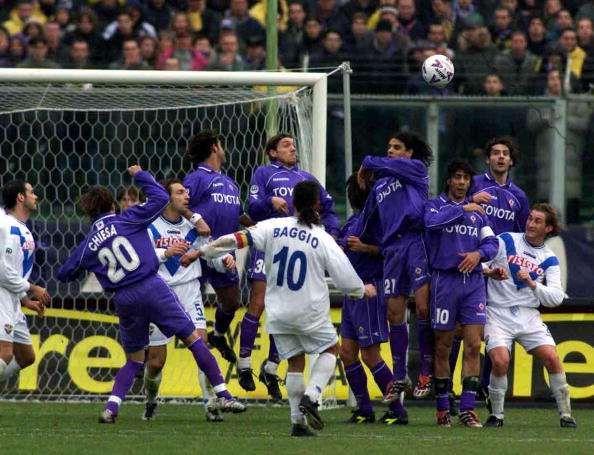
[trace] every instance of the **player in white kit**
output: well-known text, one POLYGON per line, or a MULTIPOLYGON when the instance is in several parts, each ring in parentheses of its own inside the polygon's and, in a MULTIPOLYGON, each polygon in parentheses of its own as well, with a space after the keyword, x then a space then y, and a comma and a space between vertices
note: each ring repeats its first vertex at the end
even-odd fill
MULTIPOLYGON (((188 208, 189 196, 180 179, 169 179, 162 183, 170 195, 170 202, 161 215, 149 227, 149 234, 154 243, 156 253, 160 263, 158 275, 168 284, 178 297, 185 311, 191 318, 205 343, 207 339, 206 323, 199 279, 202 275, 201 263, 198 259, 197 248, 209 240, 204 237, 200 237, 195 227, 182 215, 188 208)), ((147 399, 143 416, 144 421, 153 419, 157 404, 156 400, 161 380, 161 372, 166 360, 167 351, 166 346, 172 338, 168 338, 152 323, 150 329, 148 354, 144 377, 144 382, 147 399)), ((215 259, 210 263, 217 271, 224 272, 226 268, 235 268, 234 258, 229 254, 215 259)), ((207 406, 206 417, 208 421, 222 421, 222 416, 218 410, 207 406)), ((206 404, 208 394, 205 375, 200 371, 200 382, 206 404)))
POLYGON ((34 261, 35 243, 33 236, 25 223, 37 208, 37 198, 31 185, 23 181, 8 182, 2 189, 2 198, 6 213, 0 216, 0 380, 6 380, 34 362, 35 356, 26 318, 21 309, 24 306, 37 312, 41 317, 44 313, 45 305, 49 304, 50 297, 45 289, 28 281, 34 261))
POLYGON ((338 348, 338 336, 330 318, 330 305, 328 289, 324 272, 328 272, 336 287, 355 298, 374 297, 377 291, 373 285, 364 285, 340 247, 321 225, 318 211, 320 190, 317 182, 305 181, 297 184, 294 189, 293 202, 296 212, 295 216, 265 220, 250 229, 221 237, 208 245, 199 248, 206 258, 239 248, 251 246, 265 253, 264 263, 267 274, 265 301, 266 329, 274 337, 281 359, 288 359, 288 370, 286 382, 291 412, 292 436, 312 436, 305 419, 315 429, 323 429, 323 423, 318 412, 318 402, 323 390, 334 373, 338 348), (312 367, 307 388, 303 376, 306 354, 320 354, 312 367))
POLYGON ((541 359, 549 374, 550 387, 559 411, 561 427, 576 428, 576 423, 571 415, 570 396, 565 373, 556 350, 556 344, 538 311, 538 306, 555 307, 561 305, 565 296, 561 283, 561 275, 558 259, 544 243, 547 237, 559 232, 556 210, 547 203, 538 203, 532 207, 523 233, 504 233, 499 235, 499 249, 497 255, 485 269, 485 274, 490 277, 487 288, 487 320, 484 330, 486 348, 493 365, 488 389, 492 412, 484 427, 502 427, 504 420, 504 401, 508 384, 507 375, 513 341, 519 342, 528 353, 541 359), (498 275, 508 276, 505 280, 490 279, 498 275))

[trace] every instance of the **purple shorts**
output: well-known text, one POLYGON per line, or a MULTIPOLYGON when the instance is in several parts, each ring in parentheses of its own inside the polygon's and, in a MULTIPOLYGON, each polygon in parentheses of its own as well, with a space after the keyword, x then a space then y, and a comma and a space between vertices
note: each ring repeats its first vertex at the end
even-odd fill
POLYGON ((383 250, 384 260, 384 297, 407 296, 417 290, 429 281, 427 256, 424 242, 421 232, 402 235, 397 243, 383 250))
POLYGON ((431 324, 433 329, 448 331, 455 330, 456 321, 463 325, 486 325, 486 286, 482 273, 476 272, 466 275, 456 271, 445 271, 435 270, 431 275, 430 298, 431 324))
MULTIPOLYGON (((360 347, 367 347, 388 341, 388 334, 387 311, 384 298, 382 294, 378 293, 377 297, 370 299, 355 299, 345 298, 343 302, 340 335, 345 338, 357 341, 360 347)), ((381 286, 382 280, 376 282, 372 282, 376 287, 381 286)))
POLYGON ((208 281, 214 289, 226 288, 231 287, 237 287, 239 283, 239 276, 236 268, 229 270, 224 273, 217 272, 215 269, 208 266, 204 262, 202 263, 203 267, 203 280, 201 280, 201 285, 206 281, 208 281))
POLYGON ((162 278, 155 275, 132 285, 116 291, 113 297, 116 313, 119 318, 119 325, 121 341, 126 353, 132 353, 144 349, 149 343, 149 324, 154 323, 167 338, 174 336, 184 339, 191 335, 195 328, 192 320, 184 310, 176 295, 162 278))
POLYGON ((264 261, 265 256, 263 252, 255 249, 251 249, 250 254, 250 262, 249 266, 247 270, 247 276, 248 280, 253 281, 261 281, 266 282, 265 268, 264 261))

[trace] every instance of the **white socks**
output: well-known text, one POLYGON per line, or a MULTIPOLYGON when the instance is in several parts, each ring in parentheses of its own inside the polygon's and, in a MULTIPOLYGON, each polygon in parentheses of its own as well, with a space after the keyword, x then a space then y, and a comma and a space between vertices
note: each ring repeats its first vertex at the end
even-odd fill
POLYGON ((303 415, 299 409, 299 404, 305 392, 305 385, 303 373, 293 372, 287 372, 285 385, 287 390, 290 407, 291 423, 294 424, 304 424, 305 420, 303 415))
POLYGON ((162 377, 162 374, 161 370, 155 377, 150 377, 148 374, 148 368, 145 368, 144 375, 144 384, 147 402, 152 403, 156 402, 156 400, 162 377))
POLYGON ((504 419, 504 406, 505 396, 508 386, 508 380, 507 375, 499 377, 491 373, 490 378, 490 382, 488 387, 489 393, 489 398, 491 402, 492 410, 492 415, 500 419, 504 419))
POLYGON ((238 369, 242 370, 251 368, 251 356, 249 357, 240 357, 239 356, 237 365, 238 369))
POLYGON ((566 380, 566 376, 564 372, 561 373, 549 374, 550 388, 555 399, 556 400, 559 413, 562 417, 570 417, 571 413, 570 396, 569 387, 566 380))
POLYGON ((312 366, 308 385, 304 393, 308 395, 313 402, 318 402, 322 392, 334 374, 336 363, 336 356, 327 352, 320 354, 314 365, 312 366))
POLYGON ((270 360, 267 360, 264 366, 264 369, 266 373, 274 375, 277 375, 277 371, 279 366, 280 365, 270 360))
POLYGON ((0 359, 0 380, 6 380, 19 372, 21 368, 19 364, 16 361, 14 355, 10 361, 7 365, 3 360, 0 359))

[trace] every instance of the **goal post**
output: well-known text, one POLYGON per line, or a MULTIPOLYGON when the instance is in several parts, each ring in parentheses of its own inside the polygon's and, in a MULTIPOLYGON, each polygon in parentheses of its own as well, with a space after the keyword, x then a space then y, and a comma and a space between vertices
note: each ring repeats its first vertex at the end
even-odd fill
MULTIPOLYGON (((326 145, 327 75, 323 73, 261 72, 202 72, 0 69, 0 186, 12 179, 29 180, 40 197, 38 212, 31 221, 38 248, 32 279, 44 284, 55 300, 43 319, 27 313, 37 362, 9 382, 0 381, 0 397, 67 399, 102 396, 110 391, 115 371, 124 362, 124 354, 118 342, 117 319, 101 291, 89 276, 80 282, 65 285, 56 280, 56 271, 86 232, 86 222, 77 211, 76 202, 86 187, 96 184, 106 185, 112 192, 132 182, 125 172, 130 164, 137 162, 161 179, 175 174, 181 176, 191 170, 183 156, 191 134, 207 128, 218 129, 225 139, 227 162, 223 170, 238 182, 243 200, 247 199, 252 172, 261 164, 271 115, 278 130, 295 136, 301 165, 325 185, 326 145)), ((195 377, 195 365, 184 348, 170 343, 161 391, 162 397, 183 398, 199 396, 200 390, 195 377)), ((235 377, 235 368, 224 361, 219 362, 233 392, 243 396, 235 377)), ((256 366, 267 356, 268 337, 261 334, 252 357, 256 366)), ((242 313, 238 312, 231 329, 237 350, 242 313)), ((266 398, 265 389, 260 384, 252 398, 266 398)), ((207 309, 207 319, 213 320, 213 309, 207 309)), ((247 293, 244 285, 241 298, 247 302, 247 293)))

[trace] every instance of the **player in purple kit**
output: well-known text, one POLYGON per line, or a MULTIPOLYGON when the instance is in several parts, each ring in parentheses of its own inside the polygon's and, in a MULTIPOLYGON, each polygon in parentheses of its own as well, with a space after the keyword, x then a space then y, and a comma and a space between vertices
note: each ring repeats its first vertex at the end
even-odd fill
POLYGON ((365 185, 372 172, 375 182, 361 217, 366 222, 364 230, 380 225, 382 233, 381 247, 384 258, 384 294, 387 301, 387 313, 390 326, 390 344, 393 358, 394 378, 384 399, 388 402, 396 401, 410 385, 407 373, 408 328, 406 318, 406 302, 411 290, 415 295, 421 357, 421 369, 414 395, 418 397, 426 396, 430 392, 433 357, 433 341, 429 318, 428 304, 429 290, 428 265, 423 236, 423 210, 429 194, 427 169, 432 159, 431 149, 418 135, 408 132, 398 132, 390 138, 387 158, 367 156, 363 161, 359 174, 360 185, 365 185))
MULTIPOLYGON (((357 401, 357 406, 348 422, 358 424, 375 422, 375 417, 367 386, 367 377, 359 358, 359 351, 362 360, 372 373, 375 381, 382 393, 386 393, 393 376, 391 371, 382 358, 380 351, 380 345, 388 340, 388 331, 386 308, 383 295, 380 293, 373 298, 356 299, 345 296, 342 309, 340 357, 344 365, 347 379, 357 401)), ((365 284, 372 284, 377 288, 383 286, 383 260, 379 247, 374 244, 380 235, 371 236, 369 232, 362 236, 363 221, 360 216, 369 192, 362 190, 357 183, 356 175, 352 175, 347 182, 347 192, 349 201, 356 213, 349 218, 342 229, 338 242, 342 247, 358 275, 365 284)), ((381 422, 388 424, 398 423, 403 424, 407 423, 407 415, 400 400, 395 400, 390 406, 390 410, 382 417, 381 422)))
MULTIPOLYGON (((265 151, 271 161, 269 165, 260 166, 255 170, 251 180, 248 211, 252 220, 257 222, 273 218, 292 216, 294 212, 293 201, 293 188, 301 181, 318 181, 314 176, 298 167, 298 156, 294 137, 285 133, 279 133, 266 142, 265 151)), ((241 324, 240 349, 238 364, 239 384, 247 391, 255 390, 251 367, 251 356, 261 316, 264 310, 264 303, 266 284, 266 277, 264 267, 264 254, 254 249, 251 253, 248 277, 251 285, 249 306, 241 324)), ((269 395, 276 401, 282 399, 278 383, 277 369, 280 359, 272 336, 270 336, 270 347, 268 359, 260 368, 259 378, 267 387, 269 395)), ((321 220, 327 232, 336 237, 339 231, 339 221, 334 209, 332 197, 320 185, 321 220)))
MULTIPOLYGON (((207 224, 213 239, 237 231, 242 210, 239 188, 233 180, 221 172, 222 165, 226 162, 225 151, 222 145, 222 137, 212 130, 204 130, 194 135, 188 144, 187 155, 196 168, 184 178, 184 186, 188 189, 190 198, 189 208, 207 224)), ((236 362, 236 356, 225 337, 239 305, 240 296, 239 277, 235 269, 221 273, 203 264, 204 275, 209 281, 216 293, 219 304, 215 313, 214 331, 208 334, 209 344, 218 349, 224 359, 232 363, 236 362)))
POLYGON ((463 376, 463 390, 460 402, 459 422, 468 427, 482 427, 481 422, 474 411, 476 395, 479 389, 480 349, 483 328, 486 321, 486 292, 481 263, 491 260, 498 251, 498 243, 482 207, 467 197, 474 172, 467 162, 455 160, 448 166, 446 192, 428 202, 425 209, 424 219, 431 270, 431 292, 430 301, 432 326, 435 331, 435 374, 434 378, 438 425, 446 427, 451 426, 449 395, 450 387, 450 372, 449 357, 457 323, 461 324, 464 343, 463 376))
POLYGON ((116 203, 112 194, 103 186, 92 187, 81 199, 81 206, 92 222, 89 232, 57 274, 60 281, 74 281, 84 270, 94 272, 103 289, 114 293, 112 298, 119 318, 121 342, 127 355, 127 362, 117 373, 111 395, 99 419, 99 423, 114 423, 121 404, 133 383, 135 375, 144 367, 145 349, 149 342, 149 323, 154 323, 167 338, 175 335, 184 342, 192 353, 199 369, 204 372, 218 397, 214 405, 224 411, 243 412, 247 408, 232 397, 227 388, 215 359, 195 328, 192 319, 184 312, 176 295, 158 274, 159 263, 147 229, 169 203, 169 193, 155 181, 151 174, 134 165, 127 170, 147 196, 147 202, 130 208, 120 214, 115 214, 116 203))

